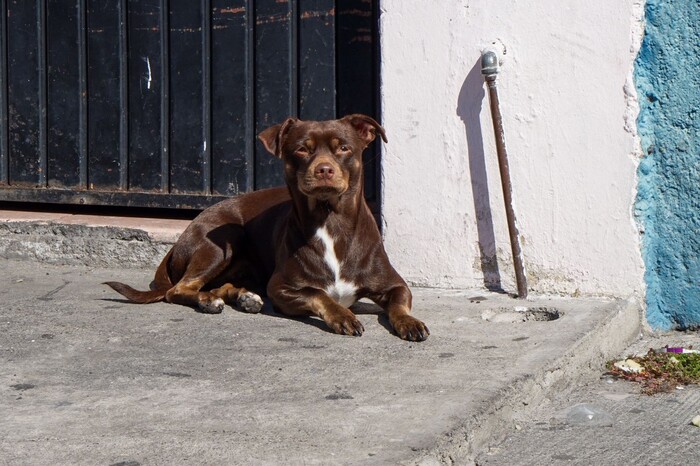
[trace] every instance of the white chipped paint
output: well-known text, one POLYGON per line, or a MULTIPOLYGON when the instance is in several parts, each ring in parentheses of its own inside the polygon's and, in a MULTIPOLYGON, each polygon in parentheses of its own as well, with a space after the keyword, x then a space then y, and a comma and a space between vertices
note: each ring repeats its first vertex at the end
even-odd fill
POLYGON ((327 286, 325 290, 328 295, 340 304, 347 307, 356 302, 356 298, 357 286, 353 283, 345 280, 341 278, 341 264, 335 252, 335 245, 333 239, 324 225, 316 231, 316 236, 324 246, 324 260, 330 269, 335 280, 327 286))
POLYGON ((144 61, 146 62, 147 68, 147 80, 146 85, 147 83, 147 89, 151 90, 152 78, 152 72, 151 68, 150 59, 149 57, 146 57, 144 61))

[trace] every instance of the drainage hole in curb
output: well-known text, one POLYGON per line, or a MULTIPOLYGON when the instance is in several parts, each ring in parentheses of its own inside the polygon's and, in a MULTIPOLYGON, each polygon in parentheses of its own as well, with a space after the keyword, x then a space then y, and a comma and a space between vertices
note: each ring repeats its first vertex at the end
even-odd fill
POLYGON ((544 307, 532 307, 518 306, 514 308, 503 308, 486 310, 481 314, 481 318, 487 322, 498 323, 516 323, 537 321, 542 322, 547 321, 551 321, 559 319, 564 314, 556 308, 544 307))

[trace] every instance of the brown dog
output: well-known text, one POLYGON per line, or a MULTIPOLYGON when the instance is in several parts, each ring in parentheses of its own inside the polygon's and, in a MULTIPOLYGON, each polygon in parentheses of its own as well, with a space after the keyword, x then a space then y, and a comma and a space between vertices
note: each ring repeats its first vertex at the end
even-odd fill
POLYGON ((355 114, 333 121, 303 121, 291 118, 260 133, 259 138, 267 150, 284 161, 286 188, 273 188, 241 195, 206 209, 189 225, 157 269, 151 291, 138 291, 122 283, 112 282, 105 283, 135 303, 147 303, 163 301, 196 307, 203 313, 220 313, 226 304, 248 312, 259 312, 263 303, 258 294, 266 292, 277 311, 289 316, 318 316, 336 333, 360 336, 365 329, 348 307, 362 297, 368 297, 384 309, 393 328, 402 339, 424 341, 430 333, 424 324, 410 315, 412 296, 405 282, 394 269, 387 258, 376 223, 364 199, 363 186, 362 152, 375 138, 377 131, 386 142, 385 130, 373 119, 364 115, 355 114))

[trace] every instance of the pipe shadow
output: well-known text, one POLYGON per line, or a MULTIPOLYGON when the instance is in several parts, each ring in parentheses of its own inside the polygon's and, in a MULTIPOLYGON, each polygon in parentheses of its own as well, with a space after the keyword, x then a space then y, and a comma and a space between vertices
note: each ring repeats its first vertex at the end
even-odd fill
MULTIPOLYGON (((301 316, 303 317, 288 316, 275 310, 269 299, 265 296, 263 308, 260 313, 264 315, 276 318, 295 321, 306 324, 328 333, 335 334, 335 332, 321 319, 315 316, 301 316)), ((376 315, 378 324, 384 328, 392 335, 397 335, 390 323, 386 314, 382 308, 374 303, 358 302, 350 306, 350 310, 356 315, 376 315)))
POLYGON ((486 168, 483 135, 480 119, 482 104, 486 96, 479 57, 467 76, 459 92, 456 113, 464 123, 468 148, 468 157, 473 198, 476 217, 481 269, 483 274, 484 286, 491 291, 503 292, 499 267, 497 261, 495 236, 490 201, 488 179, 486 168))

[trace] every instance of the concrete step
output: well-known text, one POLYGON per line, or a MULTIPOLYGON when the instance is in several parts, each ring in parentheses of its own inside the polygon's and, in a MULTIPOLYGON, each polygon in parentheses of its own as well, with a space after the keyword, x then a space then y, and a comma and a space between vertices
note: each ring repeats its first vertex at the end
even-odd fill
POLYGON ((162 219, 35 212, 0 210, 0 258, 26 260, 28 259, 45 263, 110 267, 128 267, 133 268, 157 266, 191 220, 162 219))

